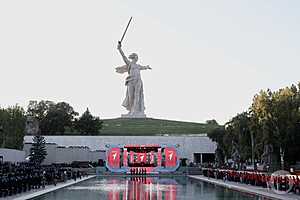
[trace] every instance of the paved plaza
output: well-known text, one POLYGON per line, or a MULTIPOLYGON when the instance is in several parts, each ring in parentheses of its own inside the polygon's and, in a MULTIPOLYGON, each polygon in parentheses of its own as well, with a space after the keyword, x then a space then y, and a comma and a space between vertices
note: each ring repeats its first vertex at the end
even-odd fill
POLYGON ((34 198, 45 194, 62 188, 67 187, 80 182, 90 179, 95 177, 95 175, 91 175, 91 176, 84 177, 75 181, 73 180, 69 180, 64 183, 59 183, 55 186, 53 185, 49 185, 44 188, 46 189, 35 189, 28 192, 23 193, 7 197, 3 198, 0 198, 0 199, 11 200, 25 200, 34 198))
POLYGON ((269 189, 255 186, 242 184, 235 182, 226 181, 214 179, 212 178, 208 178, 202 175, 190 175, 189 177, 200 181, 204 181, 209 183, 217 185, 242 192, 248 193, 265 197, 274 199, 287 200, 295 200, 299 199, 300 200, 300 196, 295 194, 277 194, 271 190, 269 189))

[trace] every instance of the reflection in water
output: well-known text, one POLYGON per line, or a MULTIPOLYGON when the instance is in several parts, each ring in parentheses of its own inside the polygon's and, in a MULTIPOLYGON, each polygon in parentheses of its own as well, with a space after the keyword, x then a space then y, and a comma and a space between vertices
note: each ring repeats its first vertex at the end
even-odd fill
POLYGON ((111 182, 112 186, 112 190, 108 192, 108 200, 134 200, 138 199, 153 200, 176 200, 177 186, 177 182, 173 179, 161 179, 146 177, 130 177, 132 178, 120 179, 113 179, 111 182), (114 185, 125 185, 124 189, 121 190, 115 189, 114 185))
POLYGON ((244 199, 246 200, 261 199, 260 197, 248 195, 203 182, 190 179, 186 177, 165 178, 161 177, 100 177, 93 179, 76 184, 76 185, 52 192, 42 196, 35 198, 35 200, 197 200, 201 199, 206 200, 239 200, 244 199))

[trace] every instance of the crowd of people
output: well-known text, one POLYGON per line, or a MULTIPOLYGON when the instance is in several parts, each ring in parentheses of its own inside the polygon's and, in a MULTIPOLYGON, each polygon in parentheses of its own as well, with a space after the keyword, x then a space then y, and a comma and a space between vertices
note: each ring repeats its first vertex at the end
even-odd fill
POLYGON ((203 173, 203 175, 209 178, 222 179, 220 180, 227 181, 231 181, 256 186, 265 187, 263 188, 273 189, 277 191, 286 192, 293 192, 299 195, 300 191, 300 180, 299 176, 293 175, 277 175, 254 171, 241 171, 224 169, 204 168, 206 169, 202 169, 203 173))
POLYGON ((29 191, 35 189, 45 188, 45 186, 50 185, 55 185, 59 182, 65 182, 68 180, 72 179, 76 181, 77 177, 80 179, 87 174, 82 172, 78 170, 75 170, 69 167, 63 166, 54 165, 44 166, 36 166, 32 164, 28 163, 21 163, 13 164, 8 162, 6 163, 0 163, 0 197, 4 197, 14 195, 20 193, 29 191))
POLYGON ((147 173, 147 172, 146 168, 143 168, 138 167, 134 168, 131 168, 130 170, 130 174, 133 175, 146 175, 147 173))

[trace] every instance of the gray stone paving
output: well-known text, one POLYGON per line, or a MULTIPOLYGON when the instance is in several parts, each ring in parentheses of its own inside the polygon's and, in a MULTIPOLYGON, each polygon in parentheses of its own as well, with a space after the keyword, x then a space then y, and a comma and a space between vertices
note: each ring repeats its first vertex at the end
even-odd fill
POLYGON ((96 176, 95 175, 91 175, 93 176, 84 177, 81 179, 77 179, 76 181, 72 180, 70 180, 64 183, 58 183, 55 187, 54 185, 46 186, 45 189, 35 189, 24 193, 11 196, 10 197, 0 198, 0 200, 4 199, 7 200, 25 200, 34 198, 45 194, 62 188, 78 183, 92 178, 96 176))
POLYGON ((225 182, 222 180, 210 178, 208 178, 202 175, 191 175, 188 177, 195 179, 203 181, 221 186, 231 189, 239 191, 257 195, 273 199, 286 200, 300 200, 300 195, 293 194, 287 193, 289 194, 278 194, 271 190, 266 188, 243 184, 240 183, 227 181, 225 182))

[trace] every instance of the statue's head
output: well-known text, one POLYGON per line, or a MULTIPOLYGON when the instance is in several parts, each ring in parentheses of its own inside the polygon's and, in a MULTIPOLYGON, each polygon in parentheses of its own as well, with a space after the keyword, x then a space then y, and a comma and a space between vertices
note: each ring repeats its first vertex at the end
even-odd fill
POLYGON ((138 55, 135 53, 133 53, 129 55, 129 59, 133 60, 131 61, 134 62, 136 63, 138 60, 138 55))

